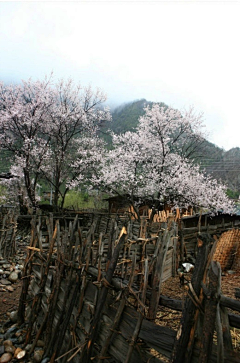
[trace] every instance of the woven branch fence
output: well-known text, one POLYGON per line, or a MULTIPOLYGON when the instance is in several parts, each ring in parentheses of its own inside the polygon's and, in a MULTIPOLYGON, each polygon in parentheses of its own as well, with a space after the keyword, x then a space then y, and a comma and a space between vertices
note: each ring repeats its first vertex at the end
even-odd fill
MULTIPOLYGON (((41 218, 32 221, 32 234, 24 273, 22 294, 19 306, 19 323, 28 321, 27 343, 33 340, 32 351, 40 336, 45 342, 45 355, 49 357, 54 361, 59 358, 63 362, 73 355, 73 361, 91 362, 94 356, 96 361, 101 361, 110 354, 110 361, 116 362, 120 361, 133 362, 139 360, 139 356, 144 356, 144 362, 151 358, 153 362, 160 361, 149 352, 151 347, 159 351, 169 350, 175 334, 166 328, 157 327, 150 321, 142 321, 148 316, 153 321, 156 315, 162 281, 172 275, 172 251, 176 251, 177 237, 177 224, 170 231, 162 226, 155 237, 133 239, 134 225, 132 221, 103 220, 100 227, 98 217, 93 222, 89 229, 80 228, 77 217, 67 226, 61 226, 58 220, 54 223, 52 218, 43 221, 41 218), (144 324, 151 334, 144 333, 147 345, 137 344, 141 328, 144 324), (164 339, 158 348, 153 333, 156 329, 160 331, 164 330, 164 339), (149 303, 149 309, 145 308, 147 288, 150 282, 153 288, 149 303), (123 333, 118 332, 120 320, 124 327, 123 333), (96 229, 106 231, 96 235, 96 229), (170 347, 165 344, 169 340, 170 347)), ((142 225, 138 232, 143 233, 142 225)))
MULTIPOLYGON (((174 222, 155 225, 148 228, 143 218, 141 224, 122 218, 117 220, 106 216, 95 216, 84 223, 78 216, 73 220, 55 220, 51 218, 35 217, 32 221, 31 238, 23 274, 23 283, 18 312, 18 324, 27 323, 26 344, 31 343, 30 357, 40 339, 44 341, 44 356, 51 362, 130 362, 161 362, 160 353, 174 362, 200 362, 199 355, 204 363, 206 355, 210 362, 216 362, 219 355, 212 343, 212 336, 205 335, 209 328, 215 326, 216 315, 210 316, 209 312, 216 312, 220 299, 211 299, 211 296, 220 296, 219 287, 219 266, 211 265, 212 255, 209 255, 212 240, 209 235, 198 241, 198 254, 191 285, 189 296, 186 300, 180 329, 177 335, 174 330, 155 324, 156 315, 159 304, 162 299, 160 295, 162 282, 175 273, 177 265, 176 255, 178 236, 178 227, 174 222), (210 286, 207 282, 207 272, 210 265, 213 272, 210 276, 210 286), (179 353, 186 352, 189 345, 190 349, 187 359, 179 353), (198 321, 202 321, 202 313, 207 320, 199 326, 198 321), (202 282, 206 284, 205 293, 201 292, 202 282), (212 305, 205 307, 209 298, 212 305), (196 335, 200 337, 197 344, 194 338, 196 335), (207 324, 209 316, 213 323, 207 324), (210 341, 211 345, 204 343, 210 341)), ((222 347, 222 362, 239 362, 239 356, 229 348, 230 342, 228 347, 222 347)), ((175 302, 179 309, 180 302, 175 302)), ((240 308, 236 303, 233 308, 240 308)), ((230 332, 228 326, 224 331, 230 332)))
POLYGON ((180 261, 191 260, 191 259, 195 260, 197 248, 197 238, 200 233, 207 233, 217 239, 218 241, 213 259, 219 262, 223 271, 232 269, 237 271, 240 267, 239 261, 240 259, 240 216, 221 215, 213 217, 207 215, 200 217, 189 217, 181 219, 179 229, 179 257, 180 261))

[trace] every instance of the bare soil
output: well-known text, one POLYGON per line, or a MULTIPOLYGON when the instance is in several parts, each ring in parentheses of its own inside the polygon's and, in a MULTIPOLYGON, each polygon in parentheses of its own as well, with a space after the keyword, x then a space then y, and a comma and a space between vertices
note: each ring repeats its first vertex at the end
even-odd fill
POLYGON ((21 291, 22 282, 20 280, 14 284, 10 285, 14 288, 14 292, 5 291, 1 291, 2 289, 0 291, 0 324, 2 324, 9 319, 8 314, 9 313, 18 309, 19 299, 21 291))

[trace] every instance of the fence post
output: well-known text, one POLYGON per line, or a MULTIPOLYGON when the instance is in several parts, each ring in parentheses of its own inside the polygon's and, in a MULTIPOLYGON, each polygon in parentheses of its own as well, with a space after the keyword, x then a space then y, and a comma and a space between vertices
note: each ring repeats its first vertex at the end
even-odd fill
POLYGON ((169 231, 165 230, 163 234, 159 234, 159 238, 163 237, 162 238, 161 244, 154 269, 154 273, 152 287, 152 291, 151 298, 149 303, 149 307, 148 318, 153 320, 156 318, 157 308, 158 308, 161 289, 163 274, 164 264, 165 262, 169 244, 171 239, 171 235, 169 231))
POLYGON ((220 296, 221 272, 221 268, 219 262, 212 261, 210 267, 208 276, 209 280, 208 287, 204 290, 205 294, 204 305, 204 311, 203 328, 202 337, 200 345, 200 353, 198 363, 204 363, 208 362, 211 355, 213 340, 213 336, 215 328, 215 324, 217 320, 218 350, 218 362, 221 363, 224 361, 223 352, 223 347, 221 327, 219 305, 220 296))
POLYGON ((192 277, 191 285, 191 290, 188 295, 186 299, 178 333, 175 341, 171 363, 187 363, 191 362, 192 351, 193 347, 194 334, 195 314, 196 310, 200 308, 199 303, 197 299, 199 298, 201 289, 201 283, 203 279, 205 271, 207 265, 209 249, 209 244, 211 237, 207 234, 200 234, 198 241, 198 252, 195 266, 194 271, 192 277))

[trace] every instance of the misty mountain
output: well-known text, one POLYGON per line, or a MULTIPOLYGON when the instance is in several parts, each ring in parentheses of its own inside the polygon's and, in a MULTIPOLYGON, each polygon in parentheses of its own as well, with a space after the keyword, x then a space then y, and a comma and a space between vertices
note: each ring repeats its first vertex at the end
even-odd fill
POLYGON ((230 195, 235 198, 238 198, 240 191, 240 148, 233 148, 228 151, 221 149, 214 145, 214 148, 211 149, 212 153, 207 154, 207 150, 206 149, 205 158, 202 164, 205 168, 207 172, 212 174, 214 178, 222 180, 229 188, 231 190, 230 195))
POLYGON ((129 103, 125 103, 115 108, 112 113, 112 122, 110 127, 113 132, 117 134, 119 134, 123 133, 127 131, 134 131, 138 123, 138 118, 144 114, 144 108, 147 106, 153 104, 150 102, 146 101, 146 99, 140 99, 142 100, 137 100, 129 103))

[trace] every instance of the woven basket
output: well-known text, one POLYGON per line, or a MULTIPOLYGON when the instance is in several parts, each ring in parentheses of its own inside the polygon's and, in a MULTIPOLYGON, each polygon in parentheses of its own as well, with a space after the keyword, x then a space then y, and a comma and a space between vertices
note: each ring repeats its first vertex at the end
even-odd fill
POLYGON ((235 269, 233 270, 240 268, 240 261, 239 263, 240 255, 240 230, 238 229, 233 229, 231 230, 223 233, 219 239, 218 242, 216 250, 213 257, 213 260, 218 261, 219 261, 222 271, 226 270, 235 269))

